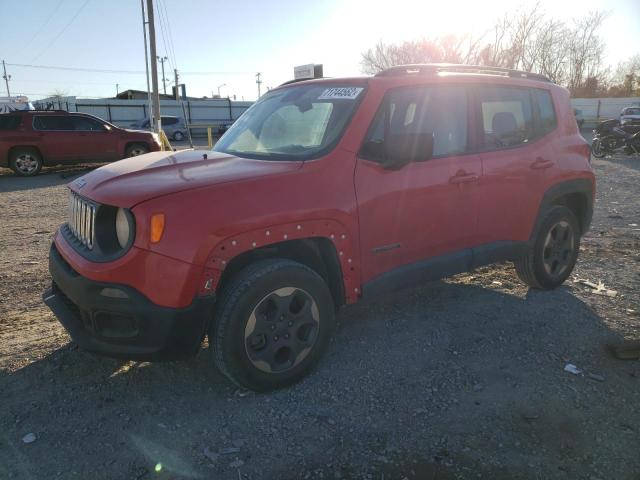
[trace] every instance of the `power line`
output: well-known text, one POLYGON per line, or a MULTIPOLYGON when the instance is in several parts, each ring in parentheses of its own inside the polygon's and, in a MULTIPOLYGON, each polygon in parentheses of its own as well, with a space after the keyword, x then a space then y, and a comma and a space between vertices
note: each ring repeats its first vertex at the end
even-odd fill
MULTIPOLYGON (((106 69, 101 69, 78 67, 58 66, 42 65, 30 64, 8 63, 5 65, 14 67, 23 68, 47 69, 51 70, 88 72, 102 73, 125 74, 145 74, 145 71, 106 69)), ((248 71, 180 71, 181 75, 254 75, 254 72, 248 71)))
POLYGON ((169 21, 169 17, 168 12, 166 6, 166 2, 163 0, 159 0, 160 6, 164 11, 164 15, 168 36, 169 44, 176 68, 178 63, 175 53, 173 38, 171 29, 171 25, 169 21))
POLYGON ((85 0, 85 1, 70 20, 52 41, 48 42, 47 46, 37 55, 30 61, 34 61, 41 56, 52 47, 55 43, 64 33, 71 25, 80 14, 89 2, 91 0, 85 0))
POLYGON ((52 12, 48 15, 46 19, 32 36, 27 43, 22 46, 16 53, 16 55, 23 52, 24 50, 30 46, 33 41, 44 29, 49 24, 51 20, 55 15, 64 1, 65 0, 60 0, 55 7, 52 12))
POLYGON ((161 36, 165 51, 165 57, 168 57, 169 64, 172 69, 176 68, 175 67, 171 58, 171 53, 167 45, 164 23, 163 19, 162 10, 158 4, 157 10, 160 27, 161 36))
POLYGON ((52 66, 43 65, 25 64, 19 64, 7 63, 9 66, 26 68, 47 69, 51 70, 72 71, 92 72, 101 73, 133 74, 144 74, 144 71, 123 70, 105 69, 99 69, 76 67, 52 66))

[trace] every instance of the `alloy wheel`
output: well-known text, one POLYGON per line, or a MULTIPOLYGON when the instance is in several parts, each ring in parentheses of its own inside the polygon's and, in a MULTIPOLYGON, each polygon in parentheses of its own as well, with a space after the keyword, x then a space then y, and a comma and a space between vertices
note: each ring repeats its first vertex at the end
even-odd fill
POLYGON ((567 221, 562 220, 551 227, 545 239, 543 250, 543 263, 546 273, 554 278, 560 277, 569 266, 572 260, 572 256, 575 246, 573 229, 567 221))
POLYGON ((145 154, 146 153, 148 152, 142 148, 134 148, 130 150, 130 157, 133 157, 145 154))
POLYGON ((20 173, 25 175, 29 175, 36 171, 38 167, 38 161, 35 157, 28 153, 25 153, 18 156, 15 161, 15 167, 20 173))
POLYGON ((246 324, 244 337, 246 353, 252 364, 259 370, 269 373, 281 373, 292 369, 301 363, 308 355, 317 341, 320 315, 318 307, 314 299, 304 290, 292 287, 284 287, 273 291, 262 299, 253 310, 246 324))

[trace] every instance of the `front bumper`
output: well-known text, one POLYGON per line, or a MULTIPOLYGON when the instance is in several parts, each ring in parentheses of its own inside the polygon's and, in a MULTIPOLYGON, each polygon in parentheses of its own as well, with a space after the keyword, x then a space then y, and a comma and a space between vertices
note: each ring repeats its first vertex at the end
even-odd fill
POLYGON ((137 360, 171 360, 185 358, 197 353, 211 318, 215 296, 198 297, 186 308, 169 308, 156 305, 135 289, 122 285, 95 281, 84 277, 75 271, 64 259, 53 244, 49 255, 49 267, 53 282, 52 287, 43 294, 43 301, 53 312, 80 348, 107 356, 137 360))

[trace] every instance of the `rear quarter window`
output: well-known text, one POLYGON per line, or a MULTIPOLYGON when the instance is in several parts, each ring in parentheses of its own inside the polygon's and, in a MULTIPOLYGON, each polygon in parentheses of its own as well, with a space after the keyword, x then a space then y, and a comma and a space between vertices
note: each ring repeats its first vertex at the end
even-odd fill
POLYGON ((21 122, 21 117, 16 115, 8 115, 6 116, 0 116, 0 131, 7 131, 16 130, 19 126, 21 122))
MULTIPOLYGON (((556 113, 555 112, 551 95, 549 91, 540 89, 534 89, 534 97, 538 106, 539 116, 539 121, 536 126, 537 134, 540 136, 544 135, 554 130, 557 125, 556 113)), ((581 114, 581 110, 575 110, 575 114, 581 114)))

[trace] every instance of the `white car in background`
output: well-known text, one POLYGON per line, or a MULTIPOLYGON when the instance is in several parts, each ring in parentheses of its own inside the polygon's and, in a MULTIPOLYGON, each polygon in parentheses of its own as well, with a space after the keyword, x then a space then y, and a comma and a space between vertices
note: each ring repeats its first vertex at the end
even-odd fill
POLYGON ((628 123, 640 123, 640 106, 633 106, 631 107, 626 107, 622 109, 620 116, 620 121, 621 125, 628 123))

